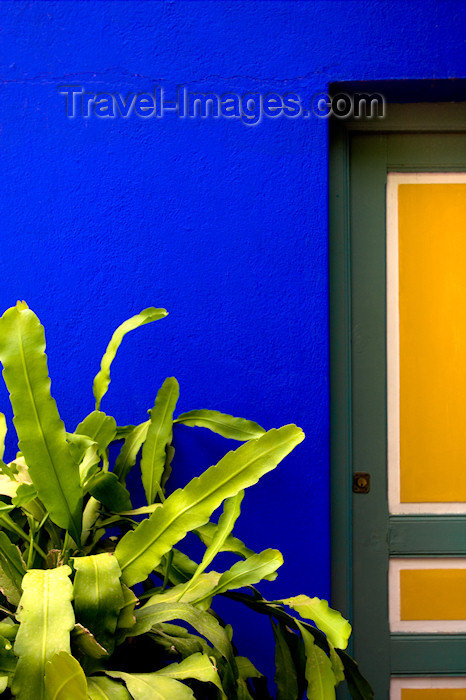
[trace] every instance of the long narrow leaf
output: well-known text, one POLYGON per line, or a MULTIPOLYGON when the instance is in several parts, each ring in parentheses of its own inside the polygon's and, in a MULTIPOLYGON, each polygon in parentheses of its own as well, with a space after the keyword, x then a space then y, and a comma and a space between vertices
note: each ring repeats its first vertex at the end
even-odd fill
POLYGON ((74 604, 77 621, 90 630, 100 644, 111 653, 113 649, 115 632, 119 615, 124 602, 124 598, 120 583, 120 570, 116 559, 111 553, 102 553, 95 555, 74 558, 73 562, 76 572, 74 584, 74 604))
POLYGON ((71 455, 78 467, 79 471, 80 482, 84 495, 87 493, 87 483, 91 476, 100 470, 100 466, 101 458, 99 452, 99 445, 88 436, 74 433, 67 433, 67 438, 71 455))
POLYGON ((261 426, 254 422, 246 419, 236 417, 216 411, 204 409, 194 410, 179 415, 175 422, 190 426, 204 427, 226 438, 242 441, 258 438, 266 432, 261 426))
POLYGON ((299 696, 297 673, 291 652, 286 640, 284 625, 281 623, 276 623, 271 619, 275 641, 275 681, 277 688, 277 700, 298 700, 299 696))
POLYGON ((136 700, 176 700, 194 700, 194 695, 191 689, 176 680, 159 676, 154 673, 135 674, 131 674, 123 672, 107 671, 107 675, 113 678, 120 678, 124 680, 131 695, 136 700))
POLYGON ((311 598, 305 595, 299 595, 294 597, 277 601, 295 609, 303 619, 312 620, 327 636, 334 647, 344 649, 347 647, 349 637, 351 633, 351 625, 339 612, 329 607, 327 601, 315 597, 311 598))
POLYGON ((116 439, 119 440, 124 439, 131 433, 135 426, 131 424, 130 424, 123 426, 118 426, 117 424, 116 439))
MULTIPOLYGON (((7 682, 12 679, 17 665, 18 659, 13 650, 13 647, 10 639, 2 635, 0 638, 0 678, 7 678, 7 682)), ((7 623, 0 623, 4 629, 6 624, 7 623)), ((12 631, 16 626, 11 625, 12 631)))
POLYGON ((164 382, 157 395, 155 404, 152 410, 146 439, 142 448, 141 467, 142 482, 144 487, 148 505, 153 504, 160 490, 160 484, 166 462, 166 446, 172 441, 173 414, 179 395, 179 386, 177 380, 173 377, 169 377, 164 382))
POLYGON ((332 668, 335 678, 336 685, 345 680, 345 675, 343 662, 337 653, 334 646, 329 642, 330 659, 332 666, 332 668))
POLYGON ((136 622, 136 619, 134 613, 136 605, 139 602, 132 590, 123 584, 121 584, 123 597, 123 603, 118 617, 116 634, 115 639, 115 644, 120 644, 130 633, 136 622))
MULTIPOLYGON (((247 547, 241 540, 231 535, 229 535, 222 544, 219 552, 231 552, 236 554, 245 559, 254 554, 255 552, 247 547)), ((210 547, 218 526, 215 522, 209 522, 193 531, 201 540, 206 547, 210 547)))
POLYGON ((75 625, 71 635, 72 648, 77 648, 79 656, 85 655, 97 659, 108 656, 107 650, 101 645, 97 641, 92 633, 80 623, 79 623, 75 625))
POLYGON ((189 590, 186 589, 185 584, 179 584, 161 593, 155 594, 149 598, 144 608, 161 603, 176 602, 180 600, 185 603, 190 603, 207 595, 215 588, 220 578, 221 574, 211 570, 210 572, 202 574, 189 590))
POLYGON ((166 452, 164 468, 163 473, 161 479, 161 486, 163 490, 172 472, 172 462, 175 454, 175 450, 172 444, 168 444, 166 448, 166 452))
POLYGON ((164 555, 160 564, 156 569, 156 573, 162 578, 166 578, 174 585, 185 583, 190 579, 196 570, 198 564, 192 560, 178 549, 174 548, 166 555, 164 555))
POLYGON ((255 678, 263 678, 263 674, 257 670, 249 659, 245 657, 237 656, 235 658, 238 670, 239 677, 244 679, 255 678))
MULTIPOLYGON (((99 501, 91 496, 88 501, 84 509, 83 516, 83 528, 81 541, 81 545, 84 546, 99 516, 100 510, 101 505, 99 501)), ((97 533, 94 533, 94 536, 97 536, 97 533)))
POLYGON ((96 402, 95 407, 99 411, 101 401, 108 389, 110 382, 110 368, 119 347, 124 337, 128 332, 148 323, 164 318, 169 313, 164 309, 158 309, 151 307, 144 310, 122 323, 114 332, 101 361, 101 368, 94 380, 93 387, 93 391, 96 402))
POLYGON ((70 567, 66 565, 54 569, 44 570, 29 570, 23 580, 23 593, 16 618, 21 622, 16 638, 14 649, 19 659, 12 687, 13 694, 20 700, 45 700, 46 696, 44 681, 46 663, 57 653, 61 651, 70 652, 70 634, 75 622, 73 609, 71 603, 73 588, 69 577, 71 573, 70 567))
POLYGON ((88 487, 90 479, 99 472, 100 458, 98 452, 98 447, 97 443, 91 442, 91 443, 84 453, 79 465, 80 481, 85 493, 89 491, 88 487))
POLYGON ((172 664, 156 672, 155 675, 168 677, 176 680, 195 679, 202 682, 214 684, 219 690, 223 699, 227 700, 217 671, 214 667, 208 655, 197 652, 191 655, 179 663, 172 664))
POLYGON ((115 438, 117 427, 115 419, 111 416, 109 416, 102 412, 96 410, 87 416, 76 428, 75 433, 87 436, 93 441, 97 443, 99 448, 99 454, 101 454, 115 438))
POLYGON ((232 659, 233 654, 231 644, 225 631, 211 614, 201 611, 186 603, 162 603, 158 605, 145 606, 135 612, 136 620, 136 625, 131 631, 131 636, 136 636, 149 631, 154 625, 179 619, 188 623, 202 635, 227 659, 232 659))
POLYGON ((357 663, 346 653, 338 648, 336 651, 343 664, 345 673, 345 677, 352 700, 374 700, 374 692, 368 681, 362 674, 357 663))
MULTIPOLYGON (((299 631, 298 620, 286 611, 281 605, 276 602, 268 601, 261 597, 257 590, 255 590, 253 595, 236 592, 229 592, 225 593, 226 597, 242 603, 256 612, 268 616, 272 616, 291 629, 299 631)), ((300 623, 312 634, 317 645, 327 653, 329 647, 327 637, 318 629, 308 623, 300 623)))
POLYGON ((86 677, 82 668, 78 661, 69 653, 63 651, 54 655, 46 665, 45 678, 45 684, 48 700, 88 700, 88 693, 86 677))
POLYGON ((153 627, 151 631, 151 637, 157 644, 169 653, 175 651, 184 659, 195 653, 205 653, 215 657, 215 652, 203 637, 189 633, 182 627, 168 623, 162 623, 153 627))
POLYGON ((21 595, 22 587, 22 579, 26 572, 26 568, 23 561, 18 547, 12 544, 6 533, 0 530, 0 590, 12 605, 18 605, 21 595))
POLYGON ((307 696, 309 700, 335 700, 335 689, 336 681, 329 657, 315 643, 314 638, 308 630, 297 621, 299 627, 303 637, 306 655, 306 678, 308 683, 307 696))
POLYGON ((305 675, 306 659, 304 642, 295 621, 296 631, 289 627, 284 620, 279 620, 279 627, 284 641, 289 649, 296 672, 298 688, 298 697, 302 698, 305 694, 307 683, 305 675))
POLYGON ((123 584, 122 583, 123 604, 120 611, 117 624, 117 627, 127 629, 133 627, 136 621, 134 614, 135 608, 138 602, 138 599, 132 590, 123 584))
POLYGON ((132 509, 127 511, 119 511, 119 514, 123 516, 130 516, 130 517, 138 515, 149 515, 153 513, 157 508, 161 507, 162 503, 158 503, 148 506, 144 506, 136 509, 132 509))
POLYGON ((192 578, 186 585, 185 590, 180 598, 184 597, 189 590, 194 586, 199 577, 211 563, 215 557, 221 550, 223 545, 230 534, 241 512, 240 508, 244 495, 244 489, 235 496, 225 500, 223 511, 214 534, 212 540, 207 549, 202 560, 192 578))
POLYGON ((4 366, 3 375, 9 392, 14 413, 14 423, 19 437, 19 447, 24 456, 29 469, 29 473, 42 501, 50 513, 50 518, 59 526, 69 530, 74 540, 79 543, 81 528, 82 491, 79 480, 79 471, 70 454, 64 425, 58 413, 56 404, 50 393, 50 380, 48 374, 44 330, 35 314, 23 303, 18 302, 17 306, 7 310, 0 319, 0 360, 4 366))
POLYGON ((67 432, 66 437, 69 445, 70 451, 74 461, 79 465, 84 456, 85 452, 90 446, 95 445, 97 451, 99 446, 92 440, 88 436, 75 433, 71 433, 67 432))
POLYGON ((190 531, 206 523, 214 510, 219 507, 223 500, 233 496, 243 489, 256 483, 262 475, 270 471, 298 444, 305 438, 303 432, 293 424, 276 430, 271 430, 258 439, 246 443, 233 452, 229 452, 218 464, 208 469, 198 478, 193 479, 184 489, 175 491, 152 516, 122 538, 117 546, 115 553, 119 561, 123 580, 128 586, 144 580, 159 563, 164 554, 190 531))
POLYGON ((131 700, 131 696, 125 686, 115 680, 101 676, 96 676, 88 678, 88 689, 91 700, 131 700))
POLYGON ((0 412, 0 464, 3 463, 3 460, 5 448, 5 440, 7 432, 7 428, 6 421, 4 414, 0 412))
POLYGON ((12 499, 12 504, 18 507, 28 504, 38 496, 37 490, 33 484, 28 484, 22 483, 18 485, 16 493, 12 499))
POLYGON ((213 596, 231 590, 253 585, 257 583, 276 571, 283 563, 283 558, 279 550, 269 549, 257 554, 255 554, 246 560, 237 562, 228 570, 223 573, 215 587, 209 592, 195 602, 199 603, 205 599, 209 599, 213 596))
POLYGON ((0 624, 0 635, 4 638, 10 641, 14 641, 19 627, 20 626, 9 619, 4 619, 0 624))
POLYGON ((134 465, 139 451, 147 436, 150 420, 133 427, 131 431, 126 437, 123 445, 115 463, 114 472, 122 483, 125 483, 126 478, 130 470, 134 465))
POLYGON ((109 510, 113 512, 127 511, 132 509, 132 506, 129 493, 125 486, 120 483, 114 473, 101 471, 90 478, 87 484, 87 488, 91 495, 103 504, 109 510))
POLYGON ((237 696, 238 700, 254 700, 249 691, 249 689, 245 680, 241 678, 238 678, 237 683, 238 688, 237 689, 237 696))

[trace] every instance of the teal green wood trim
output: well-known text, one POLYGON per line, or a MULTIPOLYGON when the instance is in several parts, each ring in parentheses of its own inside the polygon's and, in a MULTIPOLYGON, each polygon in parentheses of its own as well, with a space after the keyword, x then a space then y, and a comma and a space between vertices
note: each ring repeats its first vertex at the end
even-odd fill
POLYGON ((392 635, 390 645, 391 653, 392 675, 459 675, 464 676, 465 672, 466 642, 466 635, 398 635, 392 635))
POLYGON ((354 651, 355 657, 374 688, 376 698, 386 697, 389 683, 390 654, 388 620, 386 605, 388 598, 388 547, 386 535, 388 528, 386 449, 386 339, 385 296, 386 285, 385 262, 385 194, 387 147, 387 136, 383 134, 366 135, 354 133, 350 137, 351 218, 351 269, 352 275, 351 298, 352 330, 352 470, 371 473, 371 488, 369 494, 352 494, 353 526, 353 570, 356 576, 353 594, 353 622, 355 630, 354 651))
MULTIPOLYGON (((369 377, 375 373, 364 345, 374 343, 368 324, 359 325, 353 314, 359 302, 355 298, 353 282, 359 275, 351 268, 356 252, 351 234, 360 227, 352 209, 371 207, 373 216, 365 217, 366 224, 370 229, 367 241, 372 244, 371 235, 385 231, 385 185, 381 182, 389 168, 402 171, 443 170, 465 170, 466 151, 463 134, 455 143, 455 132, 464 130, 466 122, 466 104, 419 105, 389 105, 391 111, 384 123, 351 122, 333 122, 330 131, 330 315, 331 351, 332 570, 333 604, 343 610, 354 624, 356 641, 353 652, 375 687, 375 696, 382 698, 388 695, 388 659, 391 653, 398 673, 402 673, 403 652, 397 653, 403 643, 401 636, 391 643, 386 627, 381 629, 379 607, 386 612, 387 592, 386 572, 388 560, 387 530, 373 529, 370 514, 377 511, 377 498, 380 506, 379 520, 388 519, 385 493, 379 473, 368 496, 351 494, 351 476, 353 471, 381 470, 381 454, 357 435, 371 422, 366 415, 355 425, 351 418, 365 391, 368 401, 363 409, 370 414, 373 408, 370 380, 366 378, 366 389, 354 389, 357 374, 365 374, 365 364, 358 355, 362 352, 369 364, 369 377), (450 154, 442 159, 442 151, 417 138, 417 148, 409 149, 411 164, 400 155, 414 131, 436 132, 450 154), (354 171, 350 172, 349 143, 359 162, 360 184, 354 185, 354 171), (385 155, 379 139, 387 134, 385 155), (373 205, 373 195, 379 200, 379 213, 373 205), (352 609, 353 570, 356 582, 352 609), (359 615, 366 615, 366 622, 359 626, 359 615), (350 555, 354 540, 354 567, 350 555), (387 669, 382 668, 381 657, 387 661, 387 669), (377 143, 375 150, 364 139, 377 143), (375 559, 368 555, 371 548, 376 554, 375 559), (356 501, 353 514, 352 499, 367 499, 356 501), (385 572, 382 562, 385 549, 385 572), (378 184, 374 193, 374 177, 378 184), (364 164, 363 151, 368 162, 364 164), (361 183, 365 177, 367 186, 361 183)), ((464 661, 465 653, 461 640, 448 636, 448 648, 440 646, 439 654, 464 661)), ((384 244, 376 257, 375 267, 366 255, 366 274, 376 278, 380 271, 385 285, 385 270, 380 261, 386 250, 384 244)), ((433 643, 423 638, 418 642, 410 635, 410 640, 428 652, 433 643)), ((399 554, 414 555, 402 544, 397 544, 399 554)), ((377 379, 375 402, 380 404, 381 390, 377 379)), ((429 658, 430 669, 435 668, 435 652, 429 658)), ((427 552, 421 541, 418 556, 427 552)), ((395 541, 400 543, 400 534, 394 531, 395 541)), ((363 304, 367 302, 363 293, 358 296, 363 304)), ((385 375, 385 357, 381 374, 385 375)), ((374 436, 368 432, 370 444, 374 436)), ((436 635, 436 644, 443 640, 436 635)), ((379 347, 377 353, 380 362, 381 355, 379 347)), ((419 538, 414 531, 410 537, 419 538)))
POLYGON ((329 226, 331 233, 329 241, 330 287, 330 329, 331 339, 330 356, 331 466, 331 522, 332 544, 332 604, 348 618, 352 619, 352 553, 351 498, 351 351, 350 256, 348 144, 347 134, 340 129, 331 133, 329 211, 329 226))
MULTIPOLYGON (((330 293, 330 325, 331 343, 330 347, 331 441, 331 566, 332 604, 351 620, 352 616, 352 522, 351 499, 352 477, 351 454, 351 301, 349 199, 349 145, 346 131, 339 129, 334 131, 331 123, 330 138, 329 226, 331 233, 329 240, 330 293)), ((345 685, 337 688, 337 700, 349 700, 350 696, 345 685)), ((348 651, 353 653, 353 643, 351 638, 348 651)))
POLYGON ((397 104, 387 103, 386 108, 386 115, 385 119, 365 120, 349 120, 344 122, 343 128, 348 131, 352 131, 419 132, 423 131, 432 132, 464 132, 466 121, 466 102, 456 103, 437 103, 397 104))
POLYGON ((444 133, 437 135, 434 140, 430 134, 395 134, 390 137, 388 145, 387 162, 388 169, 398 171, 426 171, 433 170, 448 171, 463 170, 466 164, 466 134, 444 133))
MULTIPOLYGON (((353 132, 350 137, 350 178, 351 186, 350 209, 351 244, 352 402, 352 470, 371 473, 371 493, 353 495, 353 555, 354 587, 353 594, 354 654, 374 687, 376 697, 386 697, 388 693, 390 669, 394 664, 388 625, 388 533, 386 407, 386 176, 394 163, 415 168, 425 165, 433 168, 458 169, 456 154, 466 155, 466 137, 459 134, 411 135, 353 132), (407 159, 401 164, 402 151, 407 151, 407 159)), ((407 651, 405 671, 409 672, 409 657, 407 651)), ((462 668, 464 673, 465 655, 463 651, 462 668)), ((401 656, 399 670, 403 671, 401 656)))
POLYGON ((466 556, 466 516, 456 515, 458 516, 449 515, 403 516, 390 516, 389 535, 390 556, 431 556, 435 555, 446 556, 466 556))

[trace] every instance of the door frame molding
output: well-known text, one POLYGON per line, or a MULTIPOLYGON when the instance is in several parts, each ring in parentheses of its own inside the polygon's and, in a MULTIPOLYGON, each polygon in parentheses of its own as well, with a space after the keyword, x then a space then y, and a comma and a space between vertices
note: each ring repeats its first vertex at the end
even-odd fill
POLYGON ((365 120, 330 120, 329 170, 329 284, 330 306, 330 417, 331 435, 330 446, 331 468, 331 527, 332 605, 342 611, 345 616, 352 619, 353 584, 352 579, 352 431, 352 398, 351 315, 351 281, 350 178, 350 139, 355 132, 387 134, 402 133, 445 133, 464 132, 466 123, 466 103, 425 103, 411 104, 387 104, 385 119, 365 120))

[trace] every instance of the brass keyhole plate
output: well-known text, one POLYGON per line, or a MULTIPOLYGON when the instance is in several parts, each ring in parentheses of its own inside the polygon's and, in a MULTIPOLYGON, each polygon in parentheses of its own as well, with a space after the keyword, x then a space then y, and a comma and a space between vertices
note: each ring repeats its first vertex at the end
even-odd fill
POLYGON ((357 472, 353 474, 353 492, 365 494, 369 493, 370 489, 370 474, 363 472, 357 472))

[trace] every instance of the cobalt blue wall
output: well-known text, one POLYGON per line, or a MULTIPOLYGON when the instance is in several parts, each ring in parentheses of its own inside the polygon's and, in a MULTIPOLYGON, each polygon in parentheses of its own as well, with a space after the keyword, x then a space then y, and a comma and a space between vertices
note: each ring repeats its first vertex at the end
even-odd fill
MULTIPOLYGON (((466 77, 464 2, 451 0, 246 2, 220 2, 2 2, 0 6, 1 75, 0 310, 24 298, 46 325, 53 391, 65 420, 72 428, 92 406, 91 383, 110 334, 118 323, 146 306, 165 306, 170 316, 127 337, 114 367, 112 386, 102 406, 124 423, 143 420, 164 377, 175 374, 181 385, 180 411, 204 406, 253 418, 268 428, 293 421, 303 427, 308 438, 287 461, 246 496, 240 533, 253 548, 279 547, 287 560, 277 583, 269 585, 266 595, 307 593, 329 596, 327 205, 328 132, 326 119, 266 119, 253 128, 233 119, 181 120, 169 115, 161 119, 67 119, 59 84, 83 85, 89 92, 151 92, 156 84, 173 93, 179 83, 199 92, 296 92, 306 101, 334 81, 466 77)), ((179 430, 176 435, 176 469, 181 483, 225 449, 199 431, 179 430)), ((271 648, 262 640, 263 628, 235 631, 236 641, 270 672, 265 656, 271 648)), ((0 405, 5 406, 5 392, 1 388, 0 405)))

